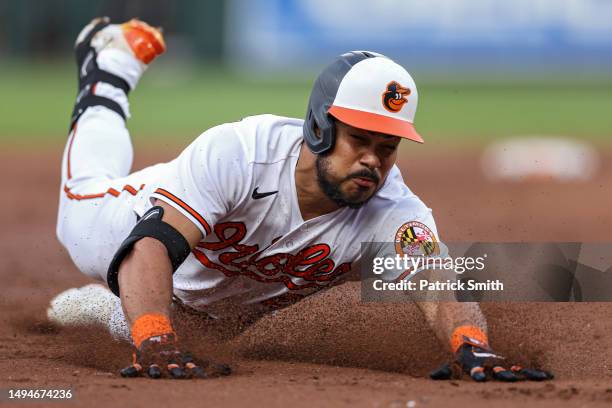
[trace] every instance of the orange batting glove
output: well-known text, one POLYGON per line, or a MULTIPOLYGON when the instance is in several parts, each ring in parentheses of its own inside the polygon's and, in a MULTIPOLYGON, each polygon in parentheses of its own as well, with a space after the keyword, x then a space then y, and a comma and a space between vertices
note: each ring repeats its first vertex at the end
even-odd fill
POLYGON ((173 379, 206 378, 210 375, 205 369, 211 368, 210 374, 227 375, 231 374, 231 368, 227 365, 208 362, 203 364, 199 363, 188 353, 180 351, 177 337, 167 317, 161 314, 146 314, 137 318, 132 327, 131 332, 135 347, 132 364, 120 371, 121 377, 138 377, 144 375, 155 379, 165 377, 173 379))
POLYGON ((487 337, 482 330, 474 326, 460 326, 453 333, 451 337, 451 348, 455 354, 455 361, 447 363, 430 373, 430 377, 435 380, 443 380, 461 377, 463 373, 467 373, 474 381, 481 382, 486 381, 489 377, 495 380, 509 382, 524 380, 541 381, 554 378, 553 374, 543 370, 521 367, 513 364, 508 370, 505 358, 497 354, 489 347, 487 337))

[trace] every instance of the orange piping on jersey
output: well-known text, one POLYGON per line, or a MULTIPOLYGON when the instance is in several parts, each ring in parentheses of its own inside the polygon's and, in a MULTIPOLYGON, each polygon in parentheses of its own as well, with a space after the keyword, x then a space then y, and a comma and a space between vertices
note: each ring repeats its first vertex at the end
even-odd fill
MULTIPOLYGON (((120 194, 120 192, 113 188, 109 188, 106 192, 90 194, 80 195, 82 194, 76 194, 72 193, 68 187, 64 185, 64 191, 69 199, 80 200, 103 198, 107 193, 117 198, 120 194)), ((130 194, 135 195, 139 192, 131 186, 125 185, 122 189, 122 191, 128 191, 130 194)), ((140 189, 141 191, 145 185, 143 184, 140 189)))
POLYGON ((77 127, 77 123, 75 123, 72 130, 72 134, 71 134, 69 143, 68 147, 67 158, 67 178, 71 180, 71 171, 70 158, 72 146, 76 133, 77 127))
POLYGON ((72 193, 68 187, 64 185, 64 191, 69 199, 83 200, 84 199, 103 198, 106 193, 89 194, 85 195, 76 194, 72 193))
POLYGON ((118 197, 120 194, 121 193, 116 190, 112 188, 109 188, 106 193, 109 194, 113 195, 114 197, 118 197))
POLYGON ((127 185, 123 187, 123 190, 128 191, 130 194, 135 195, 137 194, 137 192, 135 188, 129 185, 127 185))
POLYGON ((188 205, 178 198, 169 192, 159 187, 155 192, 156 193, 162 195, 181 207, 197 220, 203 227, 207 234, 207 235, 211 233, 211 228, 204 218, 188 205))
POLYGON ((122 189, 122 191, 126 191, 135 196, 136 195, 137 195, 140 190, 144 189, 145 185, 146 184, 141 184, 141 185, 138 191, 133 187, 129 185, 124 185, 122 189))

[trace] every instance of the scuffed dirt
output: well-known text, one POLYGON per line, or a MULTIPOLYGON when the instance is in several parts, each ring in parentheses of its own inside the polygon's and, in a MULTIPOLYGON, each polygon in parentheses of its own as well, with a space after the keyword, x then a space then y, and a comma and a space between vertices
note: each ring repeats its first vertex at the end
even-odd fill
MULTIPOLYGON (((361 304, 358 282, 349 282, 264 318, 234 337, 216 335, 225 328, 186 324, 181 330, 194 351, 232 363, 236 371, 233 376, 203 381, 154 381, 143 379, 123 380, 116 373, 130 359, 130 347, 115 342, 100 328, 58 331, 45 321, 44 311, 50 298, 65 289, 86 284, 90 280, 78 272, 55 238, 54 226, 56 213, 61 146, 46 151, 4 150, 0 153, 0 170, 3 175, 0 275, 3 289, 0 299, 0 388, 72 387, 76 401, 94 408, 114 403, 129 406, 189 406, 366 406, 370 407, 441 406, 501 407, 522 405, 531 407, 586 406, 611 406, 612 397, 612 303, 577 304, 537 303, 483 304, 483 310, 488 317, 491 341, 499 352, 520 363, 544 367, 555 372, 557 379, 549 383, 477 384, 468 381, 434 382, 426 378, 427 372, 448 357, 413 304, 361 304)), ((400 162, 406 182, 434 211, 440 233, 447 241, 610 241, 612 189, 612 154, 603 158, 604 167, 595 180, 585 184, 557 184, 540 181, 520 184, 492 184, 480 174, 476 152, 429 152, 400 162)), ((175 152, 139 152, 137 167, 171 158, 175 152)))

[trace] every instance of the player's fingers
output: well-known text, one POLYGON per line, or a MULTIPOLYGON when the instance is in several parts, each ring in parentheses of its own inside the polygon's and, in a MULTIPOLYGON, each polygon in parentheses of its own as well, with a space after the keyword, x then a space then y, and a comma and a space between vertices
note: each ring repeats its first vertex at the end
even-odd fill
POLYGON ((143 370, 142 371, 142 367, 138 364, 134 364, 124 368, 120 371, 120 375, 125 378, 128 378, 137 377, 141 375, 143 370))
POLYGON ((513 372, 523 377, 528 380, 535 381, 542 381, 552 379, 555 377, 552 373, 542 370, 535 369, 529 368, 525 368, 518 366, 513 366, 511 369, 513 372))
POLYGON ((171 378, 176 379, 183 379, 187 378, 187 374, 184 368, 175 363, 169 363, 167 367, 168 372, 171 378))
POLYGON ((473 380, 479 382, 483 382, 487 380, 487 378, 484 367, 480 366, 477 366, 470 369, 470 375, 473 380))
POLYGON ((430 373, 430 378, 434 380, 446 380, 451 379, 453 373, 451 367, 449 363, 446 363, 434 370, 430 373))
POLYGON ((501 366, 496 366, 492 368, 492 373, 493 378, 499 381, 510 382, 515 382, 519 379, 512 371, 505 368, 501 366))
POLYGON ((162 377, 162 373, 160 367, 156 364, 152 364, 148 367, 147 371, 147 375, 151 378, 154 379, 158 379, 162 377))
POLYGON ((208 378, 208 375, 205 370, 202 366, 198 365, 190 353, 186 353, 182 356, 181 360, 185 368, 188 378, 208 378))
POLYGON ((188 378, 207 378, 208 376, 204 369, 200 366, 199 366, 192 362, 188 362, 184 365, 186 370, 188 378))

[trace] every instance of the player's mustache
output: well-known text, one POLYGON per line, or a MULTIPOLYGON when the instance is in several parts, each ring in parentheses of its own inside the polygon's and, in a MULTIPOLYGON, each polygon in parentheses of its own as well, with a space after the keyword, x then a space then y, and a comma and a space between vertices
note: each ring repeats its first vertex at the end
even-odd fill
POLYGON ((362 178, 369 179, 377 184, 379 183, 380 178, 376 172, 365 169, 363 169, 353 173, 346 177, 346 181, 347 180, 354 178, 362 178))

